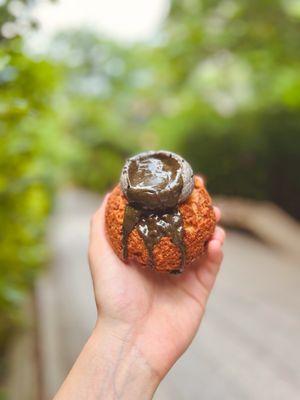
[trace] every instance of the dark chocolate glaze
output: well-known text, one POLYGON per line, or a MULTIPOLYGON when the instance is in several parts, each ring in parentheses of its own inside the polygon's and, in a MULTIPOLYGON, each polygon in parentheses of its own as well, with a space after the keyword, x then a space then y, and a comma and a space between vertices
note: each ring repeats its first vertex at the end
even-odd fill
POLYGON ((132 160, 127 171, 128 177, 128 186, 126 191, 126 195, 129 203, 134 204, 139 208, 161 210, 174 207, 178 205, 183 186, 183 181, 181 171, 181 167, 177 159, 168 153, 159 153, 139 158, 132 160))
POLYGON ((143 240, 148 253, 149 263, 152 268, 154 267, 154 262, 153 249, 163 237, 170 237, 172 241, 180 251, 181 255, 181 260, 179 268, 174 273, 181 273, 183 270, 185 258, 185 245, 183 239, 183 235, 184 231, 182 217, 178 209, 177 208, 158 213, 156 212, 143 211, 139 210, 127 204, 125 212, 123 226, 123 256, 126 261, 128 254, 127 244, 129 235, 135 227, 143 240))

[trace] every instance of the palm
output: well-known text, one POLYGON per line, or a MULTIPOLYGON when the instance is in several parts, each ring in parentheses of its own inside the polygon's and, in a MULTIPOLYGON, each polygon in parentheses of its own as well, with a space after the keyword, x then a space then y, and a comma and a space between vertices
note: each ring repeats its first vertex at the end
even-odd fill
POLYGON ((211 242, 209 246, 208 255, 180 276, 163 275, 153 273, 134 266, 124 265, 113 252, 105 238, 103 208, 96 215, 92 230, 90 253, 91 261, 91 268, 94 284, 96 300, 98 308, 104 317, 112 319, 128 326, 130 330, 134 330, 137 346, 143 350, 143 355, 151 365, 160 365, 159 373, 163 375, 183 352, 190 343, 197 330, 202 317, 207 299, 214 282, 222 256, 215 243, 211 242))

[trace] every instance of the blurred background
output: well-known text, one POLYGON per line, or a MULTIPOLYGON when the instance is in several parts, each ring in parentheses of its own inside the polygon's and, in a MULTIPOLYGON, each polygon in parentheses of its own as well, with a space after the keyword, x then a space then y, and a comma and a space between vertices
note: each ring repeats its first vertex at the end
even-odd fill
POLYGON ((224 266, 201 330, 192 346, 169 374, 156 395, 157 400, 240 399, 258 400, 281 399, 295 400, 300 398, 300 295, 300 230, 300 0, 294 0, 75 0, 45 1, 41 0, 0 0, 0 376, 0 400, 47 400, 54 394, 87 338, 96 318, 86 256, 89 217, 100 204, 102 194, 117 181, 125 158, 139 151, 151 149, 168 149, 182 154, 207 181, 208 188, 223 211, 223 223, 228 229, 224 266))

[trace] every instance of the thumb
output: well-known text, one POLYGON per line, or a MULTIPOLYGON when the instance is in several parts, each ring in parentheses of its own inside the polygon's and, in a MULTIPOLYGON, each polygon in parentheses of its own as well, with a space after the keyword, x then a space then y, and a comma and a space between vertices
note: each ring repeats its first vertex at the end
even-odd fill
POLYGON ((99 208, 94 214, 91 219, 90 225, 89 248, 89 258, 91 266, 100 259, 109 257, 112 253, 111 247, 107 240, 106 236, 105 227, 105 210, 109 194, 106 194, 103 199, 101 206, 99 208))

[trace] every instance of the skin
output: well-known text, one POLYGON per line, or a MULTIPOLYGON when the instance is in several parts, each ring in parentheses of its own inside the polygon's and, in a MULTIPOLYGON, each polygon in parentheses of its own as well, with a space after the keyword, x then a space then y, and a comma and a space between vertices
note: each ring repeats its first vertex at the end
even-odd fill
MULTIPOLYGON (((115 255, 106 239, 104 223, 104 213, 107 196, 101 207, 94 215, 91 222, 89 254, 90 267, 93 280, 98 316, 95 328, 68 376, 56 396, 55 400, 145 399, 151 399, 160 382, 176 361, 190 345, 198 329, 203 316, 209 295, 214 285, 223 256, 222 247, 225 237, 225 231, 217 226, 214 235, 208 246, 207 255, 189 268, 180 276, 164 275, 151 272, 132 265, 126 265, 115 255)), ((220 210, 215 208, 216 219, 220 221, 220 210)))

